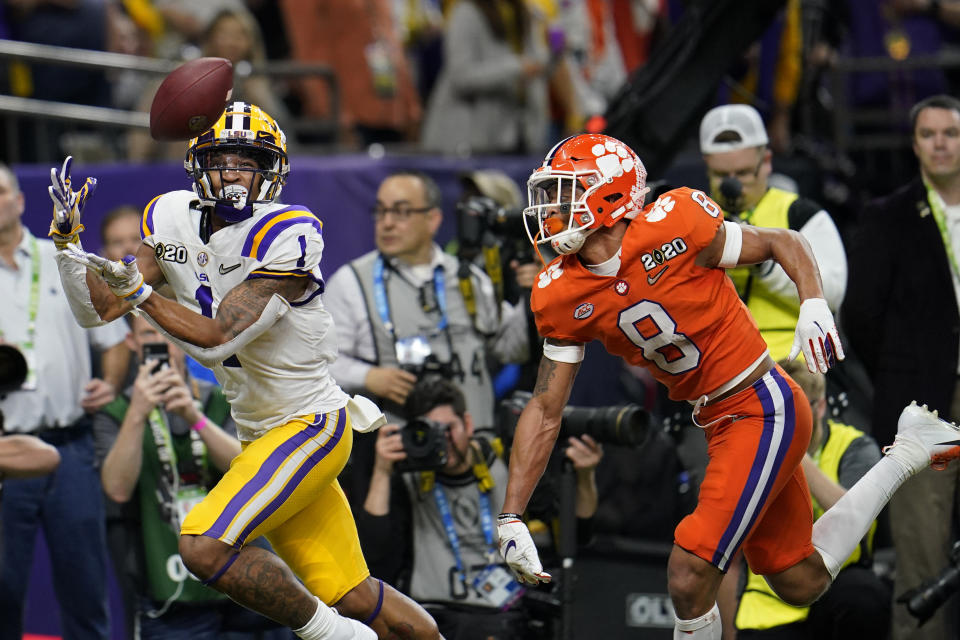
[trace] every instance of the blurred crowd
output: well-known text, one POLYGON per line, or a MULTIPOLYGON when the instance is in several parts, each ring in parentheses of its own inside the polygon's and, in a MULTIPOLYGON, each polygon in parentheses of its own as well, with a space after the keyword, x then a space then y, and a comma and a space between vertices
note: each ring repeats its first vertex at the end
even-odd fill
MULTIPOLYGON (((602 116, 612 103, 622 98, 628 79, 641 69, 689 12, 703 11, 703 3, 675 0, 216 0, 200 3, 175 0, 9 0, 0 9, 0 38, 182 61, 201 56, 220 56, 233 61, 238 77, 233 97, 260 105, 286 128, 294 154, 298 149, 356 150, 375 143, 448 154, 541 153, 562 135, 603 127, 602 116), (279 74, 277 64, 289 61, 327 66, 330 74, 279 74)), ((960 12, 952 2, 933 0, 846 1, 786 0, 760 38, 736 51, 717 91, 715 103, 742 102, 757 106, 769 127, 772 151, 779 157, 808 159, 840 179, 830 195, 841 200, 852 184, 879 194, 887 172, 909 168, 903 115, 920 98, 952 89, 960 77, 950 57, 957 47, 960 12), (857 63, 863 57, 881 62, 858 72, 857 63)), ((9 59, 0 69, 2 93, 19 97, 130 110, 147 111, 159 79, 156 74, 26 63, 9 59)), ((82 159, 147 161, 180 157, 180 147, 164 148, 139 131, 122 136, 56 121, 19 118, 20 132, 6 147, 17 149, 17 162, 52 161, 69 152, 82 159)))

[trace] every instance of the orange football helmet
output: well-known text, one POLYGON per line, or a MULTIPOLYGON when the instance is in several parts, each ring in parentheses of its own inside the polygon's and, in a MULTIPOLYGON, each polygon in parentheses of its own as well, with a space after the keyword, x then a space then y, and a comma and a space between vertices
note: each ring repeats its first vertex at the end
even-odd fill
POLYGON ((529 239, 535 246, 548 242, 560 255, 578 252, 587 236, 603 226, 611 226, 621 219, 632 219, 641 211, 647 191, 645 167, 637 155, 623 142, 603 134, 583 134, 570 137, 557 144, 546 156, 542 165, 533 172, 528 181, 528 205, 524 210, 524 220, 529 239))

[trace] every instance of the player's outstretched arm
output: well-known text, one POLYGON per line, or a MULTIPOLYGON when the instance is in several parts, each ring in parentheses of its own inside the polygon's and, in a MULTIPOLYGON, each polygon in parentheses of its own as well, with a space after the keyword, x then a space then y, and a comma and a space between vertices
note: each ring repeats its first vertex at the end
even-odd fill
POLYGON ((547 340, 554 353, 571 348, 579 353, 579 358, 571 358, 572 362, 561 362, 544 355, 541 362, 534 394, 522 412, 518 421, 512 447, 508 484, 503 510, 497 517, 497 530, 500 552, 509 567, 519 581, 529 584, 551 581, 551 576, 543 570, 536 547, 522 517, 532 493, 545 468, 560 428, 563 408, 567 401, 583 353, 574 343, 560 344, 547 340))
POLYGON ((809 371, 825 373, 839 360, 845 359, 833 316, 825 299, 819 270, 810 245, 801 234, 793 230, 750 226, 724 222, 711 242, 698 253, 696 260, 699 266, 712 267, 756 264, 771 259, 775 260, 795 284, 801 302, 794 343, 788 358, 792 360, 802 351, 809 371))
MULTIPOLYGON (((533 395, 519 417, 511 450, 508 484, 503 508, 504 512, 522 514, 547 464, 561 425, 562 412, 569 397, 576 374, 579 368, 579 363, 558 362, 545 356, 541 360, 533 395)), ((566 343, 548 339, 548 342, 562 346, 566 343)))
POLYGON ((157 295, 152 295, 139 306, 172 338, 203 348, 212 348, 224 345, 237 338, 258 321, 272 298, 276 295, 287 301, 295 300, 302 295, 308 284, 307 278, 258 278, 247 280, 233 288, 224 298, 217 309, 216 317, 210 318, 196 313, 180 304, 157 295))

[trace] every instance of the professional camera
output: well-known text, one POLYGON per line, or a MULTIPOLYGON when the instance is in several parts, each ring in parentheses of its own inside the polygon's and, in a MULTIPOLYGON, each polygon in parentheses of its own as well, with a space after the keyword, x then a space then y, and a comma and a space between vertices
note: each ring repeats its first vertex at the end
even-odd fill
POLYGON ((422 418, 410 421, 400 431, 403 448, 407 455, 405 459, 398 461, 393 468, 398 472, 417 471, 435 471, 443 468, 447 461, 447 442, 446 433, 448 425, 422 418))
MULTIPOLYGON (((634 404, 602 407, 576 407, 568 406, 564 408, 561 425, 560 438, 588 435, 598 442, 629 446, 639 446, 645 443, 651 435, 651 417, 647 411, 634 404)), ((512 443, 517 422, 521 412, 533 395, 528 392, 517 391, 501 402, 498 408, 497 425, 501 438, 507 443, 512 443)))
POLYGON ((916 618, 921 626, 928 620, 941 605, 960 589, 960 539, 954 543, 950 556, 950 564, 942 570, 939 575, 926 581, 919 586, 906 592, 897 598, 897 602, 906 603, 907 611, 916 618))
MULTIPOLYGON (((28 369, 25 357, 17 348, 9 344, 0 344, 0 394, 20 389, 27 377, 28 369)), ((0 434, 3 434, 4 422, 4 416, 0 410, 0 434)))
POLYGON ((500 258, 500 264, 495 266, 485 263, 485 268, 489 276, 496 281, 495 274, 491 272, 491 267, 499 269, 503 276, 506 299, 513 301, 518 297, 517 287, 511 276, 510 263, 515 261, 519 264, 532 263, 535 259, 532 246, 527 236, 524 224, 522 208, 508 208, 501 206, 489 196, 469 196, 457 204, 458 224, 458 256, 462 261, 473 262, 488 248, 496 247, 500 258))
POLYGON ((462 382, 463 374, 462 370, 459 366, 459 362, 455 359, 450 362, 440 362, 435 355, 431 354, 424 357, 422 361, 417 363, 411 362, 401 363, 400 367, 404 370, 414 374, 419 379, 431 375, 438 375, 450 379, 458 380, 462 382))
POLYGON ((28 372, 26 360, 22 353, 15 347, 10 344, 2 344, 0 347, 0 393, 5 393, 19 389, 23 384, 26 378, 28 372))

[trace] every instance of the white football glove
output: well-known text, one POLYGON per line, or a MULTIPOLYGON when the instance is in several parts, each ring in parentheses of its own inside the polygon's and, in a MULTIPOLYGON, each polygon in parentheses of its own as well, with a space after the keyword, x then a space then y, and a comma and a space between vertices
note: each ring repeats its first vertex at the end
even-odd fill
POLYGON ((839 361, 845 358, 834 319, 824 298, 808 298, 801 303, 793 345, 787 359, 792 360, 802 351, 809 371, 825 373, 839 361))
POLYGON ((499 540, 499 549, 501 554, 511 570, 520 582, 532 585, 551 581, 551 575, 543 571, 536 547, 525 523, 515 514, 504 513, 497 517, 497 529, 499 540))
POLYGON ((111 261, 96 254, 83 251, 80 247, 72 243, 67 243, 64 253, 68 258, 85 266, 99 275, 106 283, 113 294, 136 307, 152 294, 152 287, 145 282, 137 266, 136 258, 132 255, 127 255, 120 261, 111 261))
POLYGON ((53 240, 58 250, 63 250, 69 242, 79 246, 79 234, 84 228, 80 221, 81 213, 86 200, 96 190, 97 180, 91 177, 87 178, 82 188, 76 192, 72 191, 70 173, 72 161, 72 156, 68 156, 65 160, 59 173, 55 167, 50 170, 51 185, 47 188, 54 205, 52 219, 49 235, 53 240))

